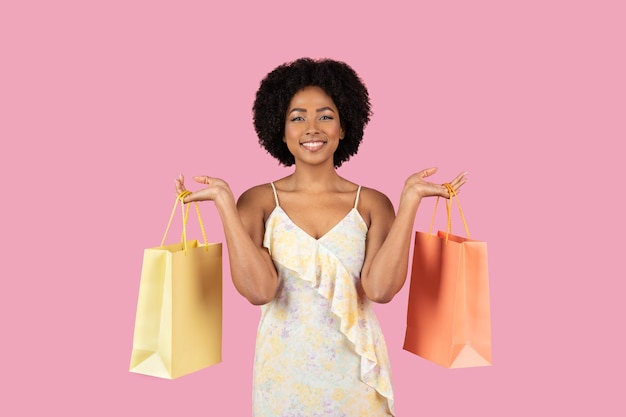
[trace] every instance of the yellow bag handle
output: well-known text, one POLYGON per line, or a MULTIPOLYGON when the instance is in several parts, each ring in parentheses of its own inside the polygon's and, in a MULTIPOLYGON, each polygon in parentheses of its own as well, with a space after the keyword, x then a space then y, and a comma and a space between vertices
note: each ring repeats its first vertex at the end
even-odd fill
MULTIPOLYGON (((447 221, 446 236, 445 242, 447 245, 449 235, 451 232, 451 201, 453 198, 456 200, 465 229, 468 238, 470 238, 470 233, 457 195, 452 186, 448 183, 442 184, 447 188, 450 195, 450 197, 446 202, 447 221)), ((439 199, 440 197, 438 196, 436 201, 435 208, 429 228, 428 233, 428 238, 430 238, 437 210, 439 199)))
MULTIPOLYGON (((189 191, 183 191, 177 195, 168 223, 167 227, 162 239, 160 246, 164 246, 165 240, 172 222, 177 205, 180 200, 181 204, 181 209, 183 226, 182 231, 181 241, 183 244, 185 256, 187 253, 187 241, 186 226, 188 218, 189 209, 189 205, 187 205, 185 210, 184 198, 192 193, 189 191)), ((197 202, 194 202, 205 246, 205 250, 208 251, 208 245, 205 231, 201 217, 199 207, 197 202)))

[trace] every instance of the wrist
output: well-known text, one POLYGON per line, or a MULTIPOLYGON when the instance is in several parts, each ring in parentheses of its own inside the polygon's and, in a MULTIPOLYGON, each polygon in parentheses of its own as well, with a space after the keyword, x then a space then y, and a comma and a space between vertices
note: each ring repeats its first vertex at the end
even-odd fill
POLYGON ((399 210, 401 206, 415 207, 415 211, 420 203, 423 196, 417 193, 411 188, 405 187, 402 192, 400 197, 399 210))
POLYGON ((217 191, 214 199, 214 203, 219 210, 236 207, 236 205, 233 194, 229 187, 219 187, 218 191, 217 191))

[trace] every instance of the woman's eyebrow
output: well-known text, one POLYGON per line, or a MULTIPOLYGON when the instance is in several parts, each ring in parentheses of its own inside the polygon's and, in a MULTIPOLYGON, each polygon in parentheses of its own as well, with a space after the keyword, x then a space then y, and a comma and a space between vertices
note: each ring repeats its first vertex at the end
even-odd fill
POLYGON ((300 108, 295 108, 291 109, 288 113, 289 114, 295 112, 306 112, 306 109, 300 108))
MULTIPOLYGON (((327 107, 324 107, 316 109, 316 112, 322 112, 327 110, 332 112, 334 113, 335 112, 331 107, 325 106, 327 107)), ((289 114, 295 112, 302 112, 306 113, 306 109, 300 108, 293 108, 287 113, 289 114)))

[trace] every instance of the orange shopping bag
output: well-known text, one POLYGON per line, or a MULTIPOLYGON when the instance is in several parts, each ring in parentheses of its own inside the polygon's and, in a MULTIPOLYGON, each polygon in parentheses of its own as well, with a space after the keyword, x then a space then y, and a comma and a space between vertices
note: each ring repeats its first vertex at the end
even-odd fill
POLYGON ((447 368, 455 368, 487 366, 492 364, 492 356, 487 251, 487 243, 471 239, 457 196, 449 186, 451 199, 446 201, 448 221, 446 232, 439 231, 436 236, 431 234, 434 216, 428 233, 416 231, 411 277, 404 349, 430 361, 447 368), (451 234, 451 201, 456 199, 467 234, 467 239, 451 234))

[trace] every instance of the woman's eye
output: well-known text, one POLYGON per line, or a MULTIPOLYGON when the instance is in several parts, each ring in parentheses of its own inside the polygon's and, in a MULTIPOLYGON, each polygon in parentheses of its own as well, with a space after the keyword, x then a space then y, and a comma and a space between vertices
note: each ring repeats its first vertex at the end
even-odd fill
POLYGON ((332 120, 333 118, 333 117, 328 115, 324 115, 322 116, 321 116, 320 120, 332 120))
POLYGON ((304 118, 300 116, 297 116, 291 119, 292 122, 298 121, 300 121, 304 120, 304 118))

